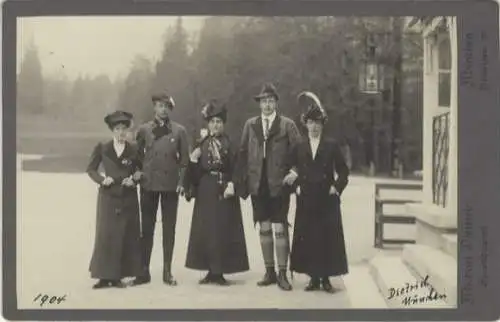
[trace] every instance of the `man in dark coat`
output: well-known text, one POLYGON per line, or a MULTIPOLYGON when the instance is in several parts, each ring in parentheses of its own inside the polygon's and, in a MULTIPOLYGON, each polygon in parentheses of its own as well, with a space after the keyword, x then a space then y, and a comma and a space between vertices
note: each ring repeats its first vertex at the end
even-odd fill
POLYGON ((297 147, 291 158, 297 167, 298 177, 295 183, 297 198, 297 204, 291 258, 291 270, 309 275, 311 279, 305 290, 309 291, 318 290, 322 286, 325 291, 330 293, 335 291, 329 281, 329 277, 342 275, 348 272, 344 238, 340 207, 340 197, 348 182, 349 171, 338 144, 322 135, 324 125, 327 121, 327 117, 317 97, 309 91, 302 95, 311 96, 311 104, 303 116, 303 121, 307 128, 308 136, 297 147))
POLYGON ((142 125, 138 130, 136 139, 142 156, 141 201, 142 223, 142 249, 144 273, 134 281, 134 285, 149 283, 151 278, 149 268, 151 256, 158 203, 161 202, 163 241, 163 281, 170 286, 178 284, 171 273, 171 263, 173 254, 179 195, 183 193, 183 176, 189 161, 189 149, 186 130, 183 126, 171 120, 169 114, 175 106, 173 99, 169 95, 162 93, 152 97, 155 113, 154 119, 142 125))
POLYGON ((260 287, 276 284, 283 290, 291 290, 292 286, 287 279, 287 271, 289 251, 288 216, 291 186, 297 175, 292 171, 289 160, 290 152, 301 138, 298 129, 293 121, 277 112, 277 104, 279 97, 275 88, 272 84, 264 84, 260 94, 254 97, 261 107, 261 115, 248 119, 244 126, 239 152, 239 185, 243 186, 244 191, 242 197, 246 199, 251 194, 254 222, 260 222, 260 240, 266 272, 263 279, 257 283, 260 287), (275 244, 279 271, 279 276, 276 275, 274 256, 275 244), (273 227, 275 235, 273 239, 273 227))

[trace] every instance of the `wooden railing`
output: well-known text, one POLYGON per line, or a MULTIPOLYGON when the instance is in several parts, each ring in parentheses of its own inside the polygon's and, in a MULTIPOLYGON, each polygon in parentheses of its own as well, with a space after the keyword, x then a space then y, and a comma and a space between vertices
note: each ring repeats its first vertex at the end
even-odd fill
POLYGON ((411 239, 388 239, 384 237, 384 224, 415 224, 416 218, 403 212, 396 214, 384 214, 384 205, 403 205, 409 203, 419 202, 422 200, 414 199, 401 199, 382 197, 380 192, 383 190, 399 190, 422 191, 423 185, 419 183, 414 184, 406 183, 375 183, 375 235, 374 246, 377 248, 383 248, 384 244, 400 244, 415 243, 415 241, 411 239))

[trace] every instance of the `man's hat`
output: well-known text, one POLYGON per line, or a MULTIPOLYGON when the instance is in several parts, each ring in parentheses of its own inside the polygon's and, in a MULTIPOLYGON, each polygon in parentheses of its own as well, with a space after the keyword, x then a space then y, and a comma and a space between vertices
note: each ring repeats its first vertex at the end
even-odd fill
POLYGON ((131 113, 125 111, 117 110, 105 116, 104 120, 110 129, 111 128, 115 127, 117 124, 122 123, 126 125, 128 127, 130 127, 133 116, 131 113))
POLYGON ((267 83, 263 85, 263 86, 260 93, 258 95, 254 96, 255 101, 259 101, 263 98, 270 97, 274 97, 277 101, 279 100, 279 96, 275 87, 272 83, 267 83))
POLYGON ((172 109, 175 107, 175 103, 172 97, 173 96, 171 96, 164 92, 160 92, 162 93, 157 93, 152 95, 152 101, 154 102, 158 101, 165 102, 170 109, 172 109))
POLYGON ((207 121, 213 117, 219 117, 225 122, 226 122, 227 112, 227 110, 224 104, 220 104, 216 99, 211 99, 208 103, 204 105, 201 112, 205 120, 207 120, 207 121))
POLYGON ((298 95, 297 99, 302 109, 306 109, 302 115, 302 120, 304 123, 309 119, 316 121, 321 121, 324 123, 326 123, 328 119, 326 112, 323 108, 321 102, 317 96, 313 93, 309 91, 304 91, 298 95))

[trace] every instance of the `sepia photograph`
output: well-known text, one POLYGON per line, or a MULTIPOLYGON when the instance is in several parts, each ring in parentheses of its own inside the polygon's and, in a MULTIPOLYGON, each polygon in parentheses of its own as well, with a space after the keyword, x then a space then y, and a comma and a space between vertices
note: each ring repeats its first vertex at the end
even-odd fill
MULTIPOLYGON (((88 16, 17 17, 16 149, 17 165, 17 304, 19 309, 450 309, 458 308, 457 228, 458 224, 458 88, 459 72, 458 24, 456 16, 175 16, 88 16)), ((460 46, 468 46, 466 36, 460 46)))

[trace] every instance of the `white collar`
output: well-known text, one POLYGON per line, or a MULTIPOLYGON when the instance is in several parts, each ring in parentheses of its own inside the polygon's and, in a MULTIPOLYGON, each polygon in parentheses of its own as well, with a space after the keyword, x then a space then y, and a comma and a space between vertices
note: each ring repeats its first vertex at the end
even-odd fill
POLYGON ((271 115, 267 116, 262 115, 264 114, 261 115, 262 119, 267 119, 271 122, 269 123, 272 123, 276 117, 277 114, 275 110, 271 115))
POLYGON ((321 135, 315 138, 311 137, 312 136, 308 136, 309 140, 309 141, 313 142, 317 142, 320 141, 321 137, 321 135))
POLYGON ((125 142, 123 142, 121 143, 116 140, 116 138, 113 138, 113 142, 114 146, 118 146, 121 147, 125 145, 125 142))

